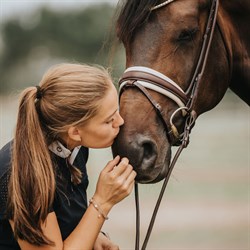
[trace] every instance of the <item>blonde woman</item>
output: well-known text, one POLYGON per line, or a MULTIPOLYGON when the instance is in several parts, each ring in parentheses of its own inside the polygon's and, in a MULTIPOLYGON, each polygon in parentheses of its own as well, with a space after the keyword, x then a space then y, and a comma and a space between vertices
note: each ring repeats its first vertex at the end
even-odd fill
POLYGON ((136 175, 127 158, 122 159, 118 156, 112 160, 101 170, 95 192, 88 203, 86 192, 88 181, 86 166, 88 155, 88 148, 105 148, 111 146, 124 122, 118 111, 118 99, 116 90, 108 73, 103 67, 75 64, 61 64, 53 67, 45 74, 38 86, 25 89, 21 96, 14 139, 0 150, 0 250, 14 249, 31 250, 63 250, 120 249, 100 232, 103 224, 113 206, 131 193, 136 175))

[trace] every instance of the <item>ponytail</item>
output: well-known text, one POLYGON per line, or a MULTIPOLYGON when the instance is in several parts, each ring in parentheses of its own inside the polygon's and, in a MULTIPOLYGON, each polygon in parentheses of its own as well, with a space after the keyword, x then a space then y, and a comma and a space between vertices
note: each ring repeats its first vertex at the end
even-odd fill
POLYGON ((16 129, 13 148, 12 163, 12 171, 10 179, 10 185, 9 206, 14 224, 14 236, 35 245, 53 244, 43 233, 41 225, 44 222, 53 203, 55 188, 55 176, 51 160, 46 141, 36 108, 36 102, 39 102, 37 95, 38 88, 30 87, 23 91, 20 101, 19 106, 16 129))

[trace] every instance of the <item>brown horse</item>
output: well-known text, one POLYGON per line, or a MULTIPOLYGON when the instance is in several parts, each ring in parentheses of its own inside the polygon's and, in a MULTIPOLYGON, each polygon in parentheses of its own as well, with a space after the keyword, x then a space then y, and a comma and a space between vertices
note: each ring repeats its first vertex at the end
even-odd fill
POLYGON ((219 1, 207 0, 170 0, 166 1, 152 0, 134 0, 125 2, 121 9, 117 22, 117 34, 119 39, 124 45, 126 53, 126 64, 127 70, 121 79, 120 106, 120 112, 125 122, 113 146, 113 153, 128 157, 137 172, 137 181, 141 183, 151 183, 161 181, 168 174, 171 158, 171 146, 183 144, 186 131, 190 132, 196 118, 201 114, 212 109, 220 102, 228 87, 249 105, 250 101, 250 36, 249 32, 250 16, 250 0, 223 0, 219 1))

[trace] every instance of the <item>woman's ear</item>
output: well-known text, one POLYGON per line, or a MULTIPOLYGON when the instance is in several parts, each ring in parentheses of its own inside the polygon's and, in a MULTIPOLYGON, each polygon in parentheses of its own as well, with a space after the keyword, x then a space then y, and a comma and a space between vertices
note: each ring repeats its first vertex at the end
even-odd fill
POLYGON ((79 131, 77 127, 70 127, 68 130, 68 135, 70 139, 77 142, 81 142, 81 137, 79 131))

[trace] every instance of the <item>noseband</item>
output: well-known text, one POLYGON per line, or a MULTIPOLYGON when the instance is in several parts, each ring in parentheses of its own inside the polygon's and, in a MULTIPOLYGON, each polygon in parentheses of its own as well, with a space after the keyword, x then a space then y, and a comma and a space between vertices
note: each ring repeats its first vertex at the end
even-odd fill
POLYGON ((164 127, 167 136, 169 141, 174 145, 179 145, 181 140, 181 136, 178 132, 172 121, 175 114, 180 110, 182 111, 182 115, 184 116, 187 114, 187 110, 188 97, 184 92, 173 80, 157 71, 150 68, 138 66, 128 68, 124 73, 120 82, 120 86, 119 90, 120 94, 125 90, 125 88, 134 86, 138 88, 150 102, 156 111, 164 127), (166 96, 176 103, 179 107, 171 116, 170 122, 167 122, 164 118, 164 111, 161 106, 151 95, 147 90, 149 89, 166 96))
MULTIPOLYGON (((119 82, 119 90, 120 96, 128 87, 136 87, 148 100, 152 104, 164 127, 169 141, 173 145, 178 145, 179 147, 170 165, 162 186, 145 238, 141 250, 147 249, 146 248, 154 223, 163 195, 174 166, 183 149, 187 147, 189 142, 189 135, 197 117, 195 106, 198 95, 199 86, 203 76, 215 28, 219 4, 219 0, 212 0, 208 19, 201 47, 200 52, 194 72, 187 90, 181 89, 178 84, 168 77, 157 71, 150 68, 138 66, 127 68, 119 82), (172 100, 178 107, 172 114, 169 121, 164 120, 163 111, 161 106, 152 96, 149 92, 148 89, 161 94, 172 100), (173 122, 173 117, 180 111, 185 120, 185 124, 184 131, 180 134, 173 122)), ((139 249, 140 220, 138 186, 136 182, 135 187, 136 211, 136 239, 135 250, 139 249)), ((168 0, 149 9, 153 11, 165 6, 176 0, 168 0)))

